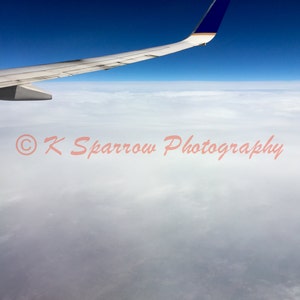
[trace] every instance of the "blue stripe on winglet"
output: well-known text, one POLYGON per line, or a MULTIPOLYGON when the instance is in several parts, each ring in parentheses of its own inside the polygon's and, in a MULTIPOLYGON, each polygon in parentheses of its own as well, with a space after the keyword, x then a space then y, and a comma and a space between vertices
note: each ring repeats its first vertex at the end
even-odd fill
POLYGON ((214 0, 214 1, 211 5, 203 18, 194 32, 195 33, 215 33, 217 32, 225 13, 230 1, 231 0, 214 0))

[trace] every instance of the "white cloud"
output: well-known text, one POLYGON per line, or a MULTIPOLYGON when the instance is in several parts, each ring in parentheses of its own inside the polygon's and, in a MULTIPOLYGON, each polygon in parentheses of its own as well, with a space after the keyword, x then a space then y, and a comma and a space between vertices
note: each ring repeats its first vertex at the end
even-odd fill
POLYGON ((3 299, 187 299, 273 299, 297 299, 300 263, 299 216, 299 130, 300 83, 96 83, 48 84, 43 87, 55 91, 54 101, 33 103, 0 102, 3 117, 0 122, 1 147, 0 234, 0 294, 3 299), (155 142, 160 149, 164 146, 163 138, 171 133, 189 137, 192 133, 199 142, 208 139, 218 142, 254 142, 258 139, 265 139, 275 134, 277 142, 284 143, 285 151, 277 162, 267 155, 258 156, 249 161, 248 157, 229 155, 219 162, 216 156, 187 156, 179 153, 164 158, 161 151, 149 156, 135 155, 98 155, 89 160, 84 157, 74 157, 67 154, 75 137, 86 135, 103 142, 155 142), (29 157, 20 156, 15 149, 16 138, 23 133, 33 134, 41 144, 36 155, 29 157), (62 156, 52 153, 45 155, 44 138, 52 135, 66 137, 62 156))

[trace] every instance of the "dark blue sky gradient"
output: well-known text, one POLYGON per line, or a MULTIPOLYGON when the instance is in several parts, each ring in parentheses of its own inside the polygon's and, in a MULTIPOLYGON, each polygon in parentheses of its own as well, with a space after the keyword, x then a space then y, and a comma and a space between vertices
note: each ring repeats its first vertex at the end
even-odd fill
MULTIPOLYGON (((178 41, 188 36, 193 31, 212 0, 167 0, 154 0, 150 2, 129 0, 125 1, 101 1, 97 0, 87 1, 37 1, 33 0, 23 1, 11 1, 1 4, 0 17, 1 21, 0 46, 0 69, 98 56, 145 48, 178 41)), ((300 2, 296 0, 287 1, 281 0, 266 1, 260 0, 232 0, 216 38, 205 47, 199 47, 165 57, 107 71, 87 74, 63 80, 99 80, 103 81, 126 80, 300 80, 300 40, 299 36, 300 24, 299 14, 300 10, 300 2)))

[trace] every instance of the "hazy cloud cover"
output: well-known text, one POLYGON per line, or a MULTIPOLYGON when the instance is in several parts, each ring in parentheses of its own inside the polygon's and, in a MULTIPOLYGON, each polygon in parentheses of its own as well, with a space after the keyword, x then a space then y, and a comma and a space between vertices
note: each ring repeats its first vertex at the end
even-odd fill
POLYGON ((130 82, 98 83, 66 83, 44 84, 43 88, 54 92, 54 100, 46 102, 1 102, 0 137, 1 164, 0 175, 0 299, 6 300, 131 299, 163 299, 244 300, 257 299, 276 300, 300 298, 300 231, 299 174, 300 82, 164 82, 142 83, 130 82), (164 157, 164 137, 179 134, 184 140, 194 134, 194 141, 202 143, 208 139, 217 143, 254 143, 258 140, 265 142, 274 134, 274 142, 284 144, 284 151, 276 161, 273 155, 262 154, 255 156, 250 160, 244 155, 226 154, 220 162, 217 155, 187 155, 178 151, 164 157), (151 155, 133 154, 101 154, 90 157, 70 155, 74 138, 85 136, 102 143, 152 143, 157 145, 157 151, 151 155), (31 156, 21 156, 15 149, 16 139, 23 134, 32 134, 38 142, 37 152, 31 156), (50 136, 66 137, 59 146, 62 156, 52 151, 46 155, 47 145, 42 142, 50 136))

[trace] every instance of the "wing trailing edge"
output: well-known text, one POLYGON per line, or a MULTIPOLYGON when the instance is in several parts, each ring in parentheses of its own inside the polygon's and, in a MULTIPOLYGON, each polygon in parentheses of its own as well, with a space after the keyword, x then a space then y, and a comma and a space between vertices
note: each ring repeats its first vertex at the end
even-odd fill
POLYGON ((3 100, 28 101, 29 100, 50 100, 52 99, 52 95, 47 93, 46 92, 31 85, 24 86, 22 85, 14 85, 16 86, 12 86, 1 88, 0 91, 0 99, 3 100))
POLYGON ((65 77, 102 70, 109 70, 109 69, 137 62, 159 57, 197 46, 205 45, 215 37, 229 4, 230 0, 214 0, 199 24, 190 36, 180 42, 146 49, 99 57, 56 63, 27 67, 0 70, 0 100, 49 100, 53 97, 45 92, 32 86, 31 83, 46 80, 65 77))

